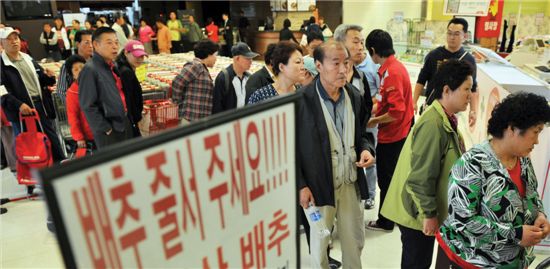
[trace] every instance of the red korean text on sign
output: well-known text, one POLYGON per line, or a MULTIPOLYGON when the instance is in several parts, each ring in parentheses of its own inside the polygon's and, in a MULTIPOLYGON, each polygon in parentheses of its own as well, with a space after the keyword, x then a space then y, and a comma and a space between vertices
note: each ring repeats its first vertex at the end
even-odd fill
POLYGON ((261 181, 260 171, 258 169, 260 161, 261 141, 259 134, 258 129, 255 122, 251 121, 248 125, 246 131, 246 139, 247 159, 252 170, 252 176, 251 174, 252 182, 252 186, 251 190, 249 194, 250 198, 250 203, 261 197, 265 194, 265 184, 262 184, 261 181), (256 153, 255 157, 252 153, 253 152, 252 145, 256 145, 256 153), (256 140, 256 143, 251 143, 256 140))
POLYGON ((205 240, 205 235, 204 226, 200 202, 197 181, 194 163, 190 140, 186 139, 187 154, 186 158, 182 158, 179 150, 176 151, 176 156, 182 196, 183 204, 182 208, 183 224, 182 224, 184 232, 189 233, 190 227, 189 223, 190 221, 195 228, 198 224, 200 230, 201 240, 205 240), (183 169, 183 159, 188 162, 189 171, 183 169), (194 194, 194 207, 193 205, 190 194, 194 194))
POLYGON ((289 237, 290 233, 288 224, 283 223, 287 220, 287 214, 282 212, 282 210, 279 210, 274 213, 274 220, 268 225, 270 232, 269 238, 268 249, 271 250, 272 248, 277 247, 277 256, 281 256, 282 251, 281 246, 281 242, 285 239, 289 237))
POLYGON ((121 263, 114 236, 108 211, 106 206, 103 189, 100 181, 98 172, 94 172, 86 178, 88 185, 79 191, 72 191, 73 200, 77 209, 77 213, 85 239, 88 253, 94 268, 121 268, 121 263))
MULTIPOLYGON (((211 135, 204 138, 204 149, 211 152, 211 156, 207 172, 209 181, 213 179, 215 167, 217 167, 222 175, 224 174, 224 162, 221 161, 217 152, 216 148, 219 148, 221 144, 220 137, 220 133, 215 134, 211 135)), ((225 227, 224 209, 223 205, 224 203, 222 200, 223 196, 227 195, 229 191, 227 182, 223 182, 215 186, 209 190, 209 195, 210 201, 218 201, 219 211, 221 224, 221 228, 224 229, 225 227)))
POLYGON ((229 265, 227 261, 224 261, 223 252, 223 250, 221 246, 220 245, 217 249, 217 266, 215 266, 211 267, 208 261, 207 257, 204 257, 202 261, 203 267, 203 269, 217 268, 218 269, 228 269, 229 267, 229 265))
POLYGON ((231 205, 234 206, 237 200, 241 200, 242 212, 245 216, 249 214, 249 204, 247 180, 245 172, 243 146, 241 135, 240 121, 233 124, 233 132, 227 132, 227 140, 228 150, 231 168, 231 184, 230 188, 231 196, 231 205))
POLYGON ((242 264, 242 268, 246 269, 251 268, 256 268, 260 269, 266 267, 266 253, 264 231, 264 222, 260 221, 259 223, 254 226, 253 231, 248 232, 246 235, 240 238, 241 260, 242 264))
POLYGON ((167 165, 166 152, 162 151, 146 157, 146 166, 148 170, 153 170, 155 174, 153 182, 150 186, 155 199, 153 206, 153 211, 155 215, 159 215, 161 216, 158 220, 160 231, 166 230, 162 234, 163 249, 165 257, 168 260, 172 258, 183 251, 183 245, 179 239, 180 233, 177 218, 175 211, 176 204, 176 197, 171 188, 171 180, 162 170, 162 166, 167 165), (157 199, 158 193, 161 186, 172 194, 157 199))
MULTIPOLYGON (((122 230, 130 221, 138 223, 140 219, 140 214, 139 210, 131 206, 128 200, 129 198, 134 192, 132 181, 128 180, 127 181, 117 185, 110 190, 110 196, 113 202, 121 204, 121 209, 116 218, 116 223, 119 230, 122 230)), ((136 259, 137 267, 142 268, 141 260, 139 251, 138 244, 146 239, 146 234, 144 226, 140 226, 126 233, 119 238, 122 250, 132 248, 136 259)), ((112 175, 115 181, 121 182, 124 175, 124 171, 121 165, 117 165, 111 168, 112 175)))

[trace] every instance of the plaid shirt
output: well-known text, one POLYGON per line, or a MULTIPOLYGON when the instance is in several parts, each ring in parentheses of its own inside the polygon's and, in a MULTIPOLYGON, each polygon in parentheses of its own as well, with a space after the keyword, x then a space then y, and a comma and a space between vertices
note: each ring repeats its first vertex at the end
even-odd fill
POLYGON ((172 85, 173 101, 178 104, 179 110, 179 116, 189 121, 197 120, 212 115, 212 106, 214 83, 207 68, 197 57, 192 62, 185 65, 173 81, 172 85))

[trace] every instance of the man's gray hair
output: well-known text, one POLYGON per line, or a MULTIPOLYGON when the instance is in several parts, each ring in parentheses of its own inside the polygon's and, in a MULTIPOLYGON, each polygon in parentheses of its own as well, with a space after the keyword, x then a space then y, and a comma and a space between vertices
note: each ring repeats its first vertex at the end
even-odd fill
POLYGON ((345 42, 346 38, 346 35, 349 30, 355 30, 361 32, 363 29, 364 28, 359 25, 351 24, 340 24, 335 30, 333 34, 334 41, 335 40, 341 42, 345 42))

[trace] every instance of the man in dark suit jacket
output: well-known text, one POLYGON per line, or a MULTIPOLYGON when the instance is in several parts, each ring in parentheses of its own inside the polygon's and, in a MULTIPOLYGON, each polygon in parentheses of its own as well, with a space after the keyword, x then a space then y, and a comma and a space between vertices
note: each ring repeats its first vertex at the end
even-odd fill
POLYGON ((248 105, 248 100, 251 95, 257 90, 263 87, 274 83, 274 76, 271 61, 272 54, 275 47, 276 47, 276 43, 271 43, 273 44, 269 44, 264 55, 265 66, 251 75, 246 85, 246 99, 245 101, 248 105))
POLYGON ((119 47, 116 32, 110 28, 102 27, 95 31, 92 37, 94 49, 94 53, 91 60, 86 63, 79 76, 79 101, 82 109, 94 134, 94 138, 98 148, 103 148, 132 138, 132 126, 127 116, 128 110, 125 99, 126 97, 122 87, 122 83, 117 70, 114 65, 114 61, 117 55, 119 47))
POLYGON ((231 57, 232 57, 231 51, 233 44, 233 28, 232 23, 229 19, 229 17, 228 13, 223 13, 222 16, 223 21, 221 26, 220 28, 222 31, 223 36, 226 43, 227 44, 222 47, 222 56, 231 57))
MULTIPOLYGON (((374 162, 374 148, 366 133, 366 125, 370 116, 359 92, 346 82, 346 76, 350 56, 342 43, 330 41, 318 47, 314 52, 314 58, 319 75, 313 82, 299 91, 304 95, 298 110, 297 121, 299 128, 297 137, 299 166, 298 171, 298 180, 300 196, 300 204, 305 210, 310 206, 316 206, 322 214, 322 221, 329 230, 334 226, 334 217, 338 218, 339 236, 341 240, 344 268, 362 268, 360 259, 364 240, 363 207, 361 200, 369 198, 363 168, 371 166, 374 162)), ((312 257, 312 267, 317 268, 328 268, 327 248, 330 238, 321 236, 318 227, 310 222, 310 250, 312 257)))

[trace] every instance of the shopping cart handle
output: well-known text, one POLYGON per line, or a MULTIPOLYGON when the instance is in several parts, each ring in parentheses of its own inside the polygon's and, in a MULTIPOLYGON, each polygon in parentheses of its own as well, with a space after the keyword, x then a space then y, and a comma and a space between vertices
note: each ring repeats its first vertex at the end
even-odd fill
POLYGON ((535 269, 542 269, 549 268, 550 266, 550 257, 547 258, 540 263, 539 263, 535 269))

